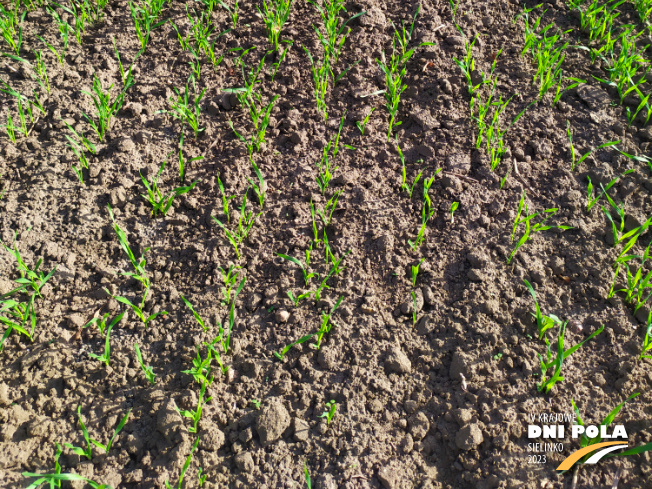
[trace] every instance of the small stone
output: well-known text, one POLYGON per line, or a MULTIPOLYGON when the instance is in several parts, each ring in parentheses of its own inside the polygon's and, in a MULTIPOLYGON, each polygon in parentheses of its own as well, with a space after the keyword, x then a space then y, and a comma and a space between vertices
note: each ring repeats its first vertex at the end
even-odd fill
POLYGON ((136 147, 134 142, 131 138, 127 137, 123 138, 118 141, 118 147, 119 151, 123 152, 127 152, 127 153, 135 151, 136 147))
POLYGON ((384 466, 379 469, 378 474, 378 479, 381 483, 385 489, 399 489, 398 476, 398 472, 387 466, 384 466))
POLYGON ((337 366, 338 362, 337 356, 335 351, 333 348, 323 347, 319 351, 318 358, 318 362, 320 366, 326 370, 331 370, 337 366))
POLYGON ((419 440, 423 439, 427 434, 430 428, 430 424, 427 417, 423 412, 420 412, 410 418, 408 423, 410 432, 414 439, 419 440))
POLYGON ((424 302, 429 306, 433 306, 436 304, 436 300, 433 292, 430 286, 425 286, 421 288, 424 300, 424 302))
POLYGON ((471 450, 479 446, 484 440, 482 432, 480 428, 477 424, 473 423, 465 426, 458 431, 454 441, 460 450, 471 450))
POLYGON ((280 438, 285 431, 290 425, 291 419, 287 410, 279 400, 271 400, 268 406, 262 411, 257 420, 256 427, 262 445, 267 446, 280 438))
POLYGON ((290 317, 290 313, 288 311, 284 310, 280 310, 276 312, 275 317, 276 321, 280 323, 286 323, 290 317))
POLYGON ((411 292, 406 300, 406 301, 401 304, 400 309, 402 314, 407 315, 412 315, 415 309, 414 304, 415 299, 416 301, 416 313, 420 312, 423 308, 424 304, 424 299, 422 291, 418 289, 414 293, 414 298, 411 292))
POLYGON ((248 473, 252 472, 254 468, 254 462, 252 457, 249 452, 242 452, 235 456, 234 460, 237 467, 241 472, 248 473))
POLYGON ((200 449, 208 451, 216 451, 220 449, 224 445, 225 441, 225 436, 223 432, 215 427, 211 427, 208 431, 203 431, 200 440, 199 445, 200 449))
POLYGON ((71 314, 68 318, 67 323, 68 327, 74 330, 77 329, 81 329, 86 323, 86 322, 84 318, 81 314, 71 314))
POLYGON ((306 441, 309 436, 309 424, 304 420, 300 418, 294 418, 293 423, 293 429, 294 433, 293 437, 295 441, 306 441))
POLYGON ((393 346, 389 348, 384 365, 387 373, 395 373, 402 374, 411 372, 411 362, 405 353, 397 346, 393 346))

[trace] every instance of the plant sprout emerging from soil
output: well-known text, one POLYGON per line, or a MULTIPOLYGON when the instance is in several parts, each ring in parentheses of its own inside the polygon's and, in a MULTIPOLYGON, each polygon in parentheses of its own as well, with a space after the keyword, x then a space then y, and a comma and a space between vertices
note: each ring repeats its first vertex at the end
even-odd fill
POLYGON ((130 10, 138 40, 141 46, 141 50, 144 52, 149 41, 150 35, 153 30, 166 23, 168 19, 161 21, 155 22, 162 9, 163 5, 163 0, 143 0, 140 4, 136 5, 130 0, 129 5, 130 10))
MULTIPOLYGON (((156 217, 160 211, 164 217, 172 206, 175 198, 191 191, 196 185, 197 181, 192 182, 190 185, 178 187, 168 193, 164 196, 161 192, 158 183, 160 177, 165 167, 166 161, 163 161, 156 175, 149 181, 143 176, 139 169, 139 174, 143 184, 146 188, 147 194, 141 194, 142 197, 147 200, 152 207, 152 216, 156 217)), ((181 162, 181 168, 183 171, 183 163, 181 162)))
POLYGON ((319 329, 317 333, 317 340, 314 346, 319 349, 324 336, 329 333, 334 323, 332 322, 331 317, 340 305, 343 299, 343 296, 341 296, 336 303, 332 308, 329 313, 322 313, 322 321, 319 329))
POLYGON ((108 443, 105 445, 90 437, 81 415, 81 406, 78 406, 77 412, 80 426, 86 444, 86 448, 73 446, 72 444, 66 443, 65 446, 70 449, 76 454, 80 456, 84 456, 91 461, 92 457, 92 445, 103 450, 106 454, 109 452, 116 437, 125 425, 132 410, 133 409, 129 409, 123 418, 119 422, 114 431, 108 443))
POLYGON ((18 55, 22 44, 23 34, 22 24, 28 11, 24 11, 19 17, 19 11, 20 0, 16 0, 14 7, 14 9, 6 10, 0 5, 1 10, 0 11, 0 33, 11 49, 18 55))
POLYGON ((256 399, 251 399, 251 403, 257 411, 258 410, 259 410, 261 405, 261 401, 256 399))
POLYGON ((635 169, 629 169, 622 174, 616 177, 609 182, 606 186, 600 185, 602 192, 599 194, 595 191, 590 176, 587 175, 588 182, 587 193, 587 207, 586 212, 589 213, 591 209, 598 201, 601 197, 605 195, 618 180, 622 178, 626 175, 631 173, 635 171, 635 169))
POLYGON ((224 1, 218 0, 216 3, 226 10, 232 21, 233 29, 237 29, 238 11, 238 0, 234 0, 233 6, 228 6, 224 1))
POLYGON ((387 62, 387 57, 384 51, 381 54, 381 58, 376 60, 385 77, 386 89, 375 93, 383 93, 386 100, 386 107, 390 115, 387 139, 388 141, 391 136, 393 128, 403 123, 397 120, 400 98, 402 94, 407 88, 407 84, 403 84, 407 70, 407 64, 414 54, 418 47, 435 45, 433 43, 427 42, 421 43, 414 48, 408 50, 408 45, 411 39, 415 23, 422 5, 419 5, 413 17, 412 24, 408 30, 402 22, 400 31, 392 22, 394 29, 394 35, 392 41, 391 59, 387 62))
POLYGON ((554 360, 552 350, 554 343, 548 343, 545 360, 542 355, 537 354, 540 360, 541 374, 541 381, 537 386, 539 392, 549 393, 556 383, 565 380, 561 375, 563 361, 587 342, 599 334, 604 330, 604 324, 581 342, 566 350, 564 348, 564 339, 567 322, 563 322, 559 327, 557 341, 557 350, 554 360), (554 371, 550 378, 546 378, 546 373, 554 367, 554 371))
POLYGON ((592 148, 583 155, 580 156, 576 151, 573 142, 572 134, 570 126, 570 123, 567 119, 567 133, 569 140, 569 145, 570 147, 572 160, 571 171, 573 171, 577 165, 583 162, 593 152, 606 147, 614 146, 620 143, 621 140, 604 143, 596 147, 592 148))
POLYGON ((218 174, 217 178, 218 186, 220 190, 222 202, 223 211, 227 218, 227 222, 231 223, 230 222, 230 215, 229 202, 237 196, 233 195, 227 198, 223 184, 218 174))
POLYGON ((420 266, 425 260, 425 258, 422 258, 416 265, 412 265, 411 268, 412 286, 416 288, 416 282, 419 271, 420 266))
POLYGON ((510 239, 513 242, 518 226, 524 223, 526 227, 525 231, 514 247, 507 260, 507 264, 509 264, 519 248, 525 244, 535 233, 555 228, 563 230, 573 229, 571 226, 561 225, 544 225, 545 222, 552 217, 559 210, 556 208, 552 208, 537 212, 533 214, 528 214, 528 207, 525 202, 526 192, 525 190, 522 195, 519 203, 517 215, 515 219, 510 239), (530 222, 542 213, 545 215, 541 221, 533 225, 530 222), (521 218, 524 209, 525 217, 521 218))
POLYGON ((155 376, 152 366, 148 366, 144 363, 141 351, 138 343, 134 343, 134 347, 137 359, 142 370, 150 384, 155 385, 155 376))
POLYGON ((264 12, 260 10, 260 7, 257 7, 260 14, 263 18, 266 28, 268 38, 274 51, 279 51, 279 40, 281 31, 289 16, 292 3, 292 0, 268 0, 263 0, 263 8, 264 12))
POLYGON ((367 113, 363 120, 364 121, 356 121, 355 123, 361 134, 362 135, 364 135, 365 129, 373 112, 377 109, 374 107, 367 113))
POLYGON ((311 340, 311 339, 318 333, 314 332, 304 336, 297 340, 287 345, 281 350, 277 352, 273 352, 273 354, 278 360, 283 361, 284 357, 290 350, 293 347, 311 340))
POLYGON ((459 205, 459 202, 454 202, 451 204, 450 213, 450 217, 451 223, 454 223, 454 212, 458 209, 459 205))
POLYGON ((291 262, 300 267, 302 272, 306 288, 309 284, 310 280, 316 274, 308 272, 309 260, 309 253, 307 256, 306 265, 305 265, 295 258, 281 253, 277 253, 277 257, 278 256, 283 259, 291 262))
POLYGON ((176 95, 176 100, 171 96, 169 100, 172 110, 163 112, 171 114, 176 119, 181 120, 183 124, 187 124, 193 131, 196 140, 200 134, 204 132, 205 128, 201 128, 199 122, 201 111, 200 103, 206 92, 206 87, 201 92, 197 93, 197 89, 194 75, 191 74, 185 87, 183 94, 174 86, 173 90, 176 95), (190 95, 190 84, 192 84, 193 92, 193 96, 190 95))
POLYGON ((0 245, 11 255, 13 256, 16 262, 16 266, 21 277, 14 281, 20 286, 3 296, 6 296, 15 292, 27 292, 27 288, 31 288, 38 297, 42 297, 40 293, 41 288, 47 283, 56 271, 56 267, 46 275, 39 269, 43 261, 40 258, 33 269, 30 269, 25 263, 18 249, 16 241, 17 236, 17 232, 14 232, 14 245, 13 250, 0 241, 0 245))
MULTIPOLYGON (((539 335, 539 339, 544 339, 546 332, 556 326, 562 326, 562 321, 558 317, 552 314, 548 316, 542 314, 534 289, 528 281, 524 279, 525 284, 535 303, 536 312, 532 314, 536 321, 539 335)), ((546 342, 548 341, 546 337, 546 342)))
MULTIPOLYGON (((196 450, 200 440, 199 438, 196 438, 192 448, 188 456, 185 461, 180 473, 179 481, 178 482, 177 489, 182 489, 183 479, 190 465, 194 451, 196 450)), ((174 489, 166 479, 165 484, 166 489, 174 489)))
POLYGON ((92 93, 84 90, 81 92, 87 95, 92 99, 95 110, 95 117, 93 118, 82 112, 83 116, 94 130, 100 141, 104 142, 105 133, 109 128, 111 120, 115 114, 119 111, 123 104, 127 89, 132 85, 126 85, 119 93, 115 99, 111 102, 110 92, 113 84, 105 91, 102 87, 102 83, 95 73, 93 74, 92 87, 92 93))
POLYGON ((312 484, 310 475, 307 464, 307 460, 304 460, 304 475, 306 482, 306 484, 308 489, 312 489, 312 484))
POLYGON ((183 149, 183 133, 180 137, 179 150, 179 157, 178 161, 179 167, 179 174, 180 182, 183 182, 185 179, 185 168, 187 163, 192 163, 196 161, 200 161, 204 159, 204 156, 202 155, 195 157, 193 157, 188 160, 184 160, 183 149))
POLYGON ((648 314, 648 319, 646 328, 646 332, 644 337, 642 349, 639 358, 641 360, 645 358, 652 359, 652 355, 648 354, 652 349, 652 314, 648 314))
POLYGON ((238 224, 237 231, 231 232, 223 223, 213 216, 210 217, 218 224, 223 231, 227 239, 231 244, 234 249, 237 258, 240 259, 240 246, 249 233, 255 221, 262 213, 261 212, 254 216, 253 211, 246 212, 247 194, 248 188, 244 194, 242 204, 240 210, 240 216, 238 224))
POLYGON ((208 380, 202 383, 200 390, 200 393, 197 406, 194 410, 180 410, 175 404, 175 408, 182 417, 186 417, 191 419, 194 425, 188 428, 188 432, 195 434, 198 432, 198 425, 200 421, 203 408, 204 405, 212 400, 212 396, 205 397, 206 393, 206 389, 208 385, 208 380))
POLYGON ((223 304, 229 303, 231 300, 231 296, 233 288, 237 282, 242 269, 240 266, 231 264, 226 270, 220 266, 218 269, 222 276, 223 283, 222 292, 224 300, 223 304))
POLYGON ((413 329, 416 326, 418 310, 416 293, 412 290, 411 295, 413 304, 412 305, 412 325, 413 329))
POLYGON ((319 416, 318 417, 322 418, 326 418, 327 422, 328 426, 329 425, 333 418, 337 409, 337 404, 336 406, 335 400, 330 400, 330 401, 326 403, 325 408, 326 410, 319 416))
POLYGON ((262 173, 254 161, 250 159, 253 169, 258 181, 257 183, 251 178, 247 177, 247 181, 248 181, 255 194, 258 198, 261 209, 265 208, 264 207, 264 203, 266 194, 266 188, 267 186, 262 173))
MULTIPOLYGON (((609 427, 626 403, 637 397, 641 393, 632 393, 629 397, 619 404, 604 418, 600 424, 600 426, 609 427)), ((652 443, 647 443, 647 444, 640 446, 622 452, 609 454, 604 458, 615 456, 623 457, 643 453, 652 450, 652 443)), ((580 438, 580 448, 584 448, 588 446, 602 442, 602 437, 599 433, 595 438, 589 438, 586 434, 582 434, 580 438)), ((572 405, 575 412, 576 413, 577 425, 585 426, 579 411, 579 409, 573 400, 571 400, 572 405)), ((593 453, 589 453, 577 462, 583 465, 593 453)))

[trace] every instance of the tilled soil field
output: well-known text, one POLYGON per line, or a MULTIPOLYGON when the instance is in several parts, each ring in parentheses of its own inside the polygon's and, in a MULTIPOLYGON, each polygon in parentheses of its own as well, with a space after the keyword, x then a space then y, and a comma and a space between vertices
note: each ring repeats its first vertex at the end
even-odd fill
MULTIPOLYGON (((652 88, 646 69, 652 39, 633 2, 621 2, 609 27, 615 39, 630 26, 640 69, 629 77, 635 91, 613 81, 613 62, 624 47, 595 54, 610 40, 582 26, 592 2, 551 1, 514 20, 535 2, 461 0, 454 15, 449 1, 351 1, 331 19, 345 40, 327 81, 323 109, 316 102, 311 55, 318 68, 326 56, 315 27, 327 38, 319 4, 296 0, 281 31, 279 52, 271 52, 260 3, 241 1, 236 22, 220 3, 174 0, 160 6, 143 53, 128 2, 110 0, 100 21, 90 22, 76 40, 74 14, 88 4, 53 3, 8 5, 2 16, 23 11, 21 47, 0 40, 1 122, 10 126, 0 134, 0 236, 5 247, 0 256, 0 287, 3 342, 0 363, 0 487, 22 488, 37 480, 22 473, 73 474, 116 488, 205 487, 243 488, 310 487, 330 488, 498 488, 609 487, 650 488, 650 453, 605 459, 562 473, 555 468, 581 444, 566 434, 561 452, 531 452, 527 433, 532 415, 573 412, 573 400, 586 424, 597 424, 630 394, 641 393, 618 412, 613 423, 625 426, 630 448, 652 442, 651 362, 640 358, 649 339, 647 290, 644 252, 651 238, 646 220, 652 211, 647 94, 652 88), (541 97, 536 62, 525 48, 527 25, 539 41, 558 32, 564 56, 551 89, 541 97), (402 92, 390 138, 387 81, 381 62, 391 62, 395 30, 407 33, 394 44, 402 92), (546 393, 540 365, 539 354, 555 359, 560 334, 566 350, 605 328, 564 360, 559 381, 546 393), (111 103, 123 97, 101 140, 90 124, 99 120, 91 95, 95 77, 111 103), (173 114, 173 104, 187 91, 197 108, 199 134, 173 114), (169 209, 153 212, 143 179, 151 186, 165 160, 158 182, 164 197, 181 186, 169 209), (127 412, 127 420, 108 451, 92 444, 89 458, 77 409, 90 436, 105 445, 127 412), (217 64, 200 48, 193 21, 199 17, 208 29, 217 64), (247 148, 254 120, 242 100, 259 109, 264 141, 247 148), (551 328, 540 335, 530 285, 551 328), (56 17, 71 30, 66 52, 56 17), (135 343, 154 378, 150 384, 136 354, 135 343), (50 93, 36 69, 42 59, 50 93), (247 80, 253 84, 250 99, 240 90, 247 80), (499 137, 490 136, 495 112, 499 137), (26 120, 20 133, 19 100, 26 120), (124 231, 133 260, 119 238, 124 231), (480 113, 484 102, 488 110, 484 127, 480 113), (623 254, 635 257, 614 266, 623 254)), ((60 484, 87 487, 82 479, 60 484)))

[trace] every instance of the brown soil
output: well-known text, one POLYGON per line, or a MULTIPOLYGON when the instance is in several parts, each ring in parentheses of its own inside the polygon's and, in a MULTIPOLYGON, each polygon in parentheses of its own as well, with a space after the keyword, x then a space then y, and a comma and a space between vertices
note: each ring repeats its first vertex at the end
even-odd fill
MULTIPOLYGON (((245 59, 256 64, 269 45, 255 5, 242 1, 237 29, 221 37, 217 45, 226 58, 216 71, 204 61, 199 87, 207 89, 200 121, 207 131, 197 141, 186 131, 184 155, 206 157, 188 165, 186 182, 199 181, 191 192, 176 199, 170 214, 152 218, 138 171, 151 177, 168 154, 174 151, 160 184, 165 191, 179 185, 175 161, 182 124, 165 114, 173 87, 184 87, 191 71, 170 24, 155 30, 145 53, 136 63, 135 83, 81 185, 71 169, 76 157, 66 146, 64 119, 86 134, 92 133, 80 113, 92 111, 88 91, 94 70, 106 85, 122 86, 111 39, 115 36, 122 59, 130 62, 139 49, 126 1, 110 1, 104 22, 87 30, 81 48, 73 38, 62 68, 45 49, 52 93, 28 138, 12 142, 0 135, 0 171, 5 194, 0 203, 1 241, 10 246, 17 231, 19 252, 30 267, 42 257, 44 270, 58 269, 36 302, 38 319, 34 341, 11 334, 0 356, 0 486, 27 487, 21 472, 53 472, 55 442, 84 445, 76 415, 79 404, 90 435, 105 443, 125 411, 134 409, 108 455, 96 448, 90 461, 64 447, 61 468, 118 488, 157 488, 176 481, 196 438, 175 408, 195 408, 200 387, 186 371, 217 333, 216 323, 227 317, 219 268, 238 262, 247 281, 238 301, 226 376, 213 364, 214 379, 198 430, 199 442, 183 485, 198 488, 198 467, 208 475, 204 487, 304 487, 304 460, 319 488, 568 488, 571 474, 557 474, 556 465, 579 446, 567 440, 563 454, 548 454, 547 464, 528 464, 527 415, 532 413, 572 411, 572 398, 588 422, 597 423, 632 392, 642 392, 616 418, 628 428, 630 446, 652 442, 651 363, 637 361, 645 330, 620 295, 607 300, 617 250, 607 242, 611 232, 599 205, 585 213, 586 175, 604 183, 629 168, 636 169, 610 190, 636 221, 643 222, 652 209, 650 169, 609 148, 596 152, 571 172, 566 120, 571 123, 578 152, 620 138, 623 152, 648 155, 652 132, 638 123, 629 127, 615 94, 591 77, 605 74, 584 50, 568 49, 564 73, 587 80, 587 85, 567 92, 555 107, 549 98, 532 106, 506 136, 510 149, 496 172, 489 171, 486 153, 476 151, 465 80, 451 58, 463 56, 463 45, 444 0, 424 0, 412 42, 426 42, 409 64, 397 136, 405 155, 409 183, 423 169, 426 177, 443 167, 429 191, 436 211, 417 254, 408 246, 421 224, 421 182, 412 199, 400 192, 401 166, 394 141, 386 141, 388 117, 382 96, 362 97, 385 87, 376 59, 390 47, 394 24, 411 21, 417 2, 361 0, 346 5, 350 14, 368 12, 353 22, 338 68, 358 62, 328 95, 329 122, 325 124, 315 109, 309 63, 301 45, 317 54, 319 42, 311 26, 320 22, 316 7, 298 0, 281 37, 295 41, 273 82, 267 74, 262 85, 266 98, 279 94, 263 149, 254 156, 268 184, 266 204, 243 246, 240 261, 211 216, 224 221, 217 174, 237 209, 253 173, 244 147, 228 126, 247 128, 247 115, 223 89, 243 84, 233 48, 257 46, 245 59), (337 189, 343 192, 326 234, 337 257, 350 250, 342 273, 329 279, 321 301, 305 300, 296 308, 285 293, 304 289, 301 271, 276 253, 302 258, 312 236, 310 200, 320 209, 337 189), (144 249, 153 289, 145 308, 151 313, 168 310, 145 327, 131 311, 112 331, 110 367, 88 357, 103 350, 104 340, 95 326, 81 329, 93 316, 125 310, 102 290, 138 301, 143 292, 138 283, 117 273, 133 271, 112 227, 107 208, 110 202, 138 257, 144 249), (531 315, 535 307, 522 279, 533 283, 543 311, 569 321, 567 345, 575 344, 604 323, 606 330, 564 362, 564 379, 547 397, 537 392, 538 353, 545 353, 531 315), (559 207, 551 223, 573 226, 573 230, 537 232, 507 267, 513 221, 524 189, 531 212, 559 207), (335 177, 324 198, 317 188, 315 164, 346 110, 335 177), (344 297, 320 350, 304 342, 279 362, 271 353, 315 330, 339 297, 344 297), (157 378, 150 387, 133 352, 136 341, 157 378), (204 332, 179 297, 185 296, 213 329, 204 332), (332 398, 338 407, 331 424, 318 417, 332 398), (375 106, 364 136, 354 126, 375 106), (425 257, 414 289, 409 268, 425 257), (417 296, 418 324, 412 325, 412 290, 417 296), (509 166, 512 172, 501 190, 500 180, 509 166), (451 203, 460 202, 451 224, 451 203)), ((496 71, 499 92, 506 98, 517 93, 506 113, 511 118, 538 97, 530 58, 522 57, 523 23, 511 21, 524 7, 518 1, 461 1, 457 21, 469 38, 480 33, 474 52, 480 70, 488 71, 494 54, 502 47, 496 71)), ((604 461, 579 471, 578 488, 608 487, 619 469, 622 487, 649 488, 650 455, 604 461)), ((23 56, 32 60, 38 34, 60 48, 57 28, 41 6, 26 15, 23 56)), ((588 43, 562 0, 550 1, 542 25, 555 21, 572 44, 588 43)), ((0 78, 25 94, 37 87, 22 64, 2 57, 0 78)), ((0 256, 0 293, 11 291, 18 276, 13 257, 3 252, 0 256)), ((162 15, 187 29, 185 2, 174 1, 162 15)), ((312 269, 323 277, 328 271, 323 246, 313 249, 312 269)), ((213 21, 219 32, 231 24, 224 10, 217 7, 213 21)), ((618 23, 640 22, 628 3, 618 23)), ((16 113, 15 98, 2 96, 2 110, 16 113)), ((250 189, 248 210, 260 212, 256 197, 250 189)))

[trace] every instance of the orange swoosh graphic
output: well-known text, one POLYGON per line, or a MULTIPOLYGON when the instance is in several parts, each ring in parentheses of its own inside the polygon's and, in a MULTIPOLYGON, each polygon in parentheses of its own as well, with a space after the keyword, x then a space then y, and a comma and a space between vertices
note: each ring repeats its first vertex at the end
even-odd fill
POLYGON ((587 454, 602 448, 623 443, 622 441, 617 441, 613 442, 604 442, 590 445, 575 452, 568 457, 558 466, 556 470, 559 471, 569 470, 577 461, 587 454))

